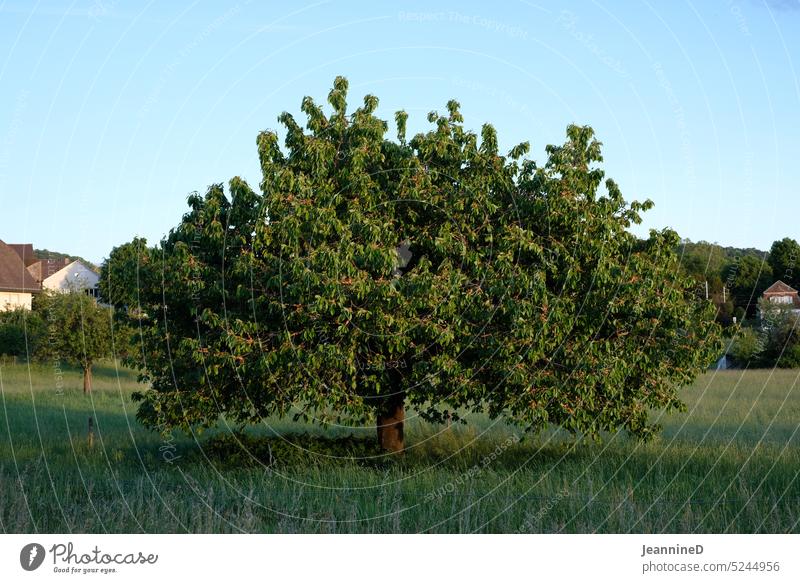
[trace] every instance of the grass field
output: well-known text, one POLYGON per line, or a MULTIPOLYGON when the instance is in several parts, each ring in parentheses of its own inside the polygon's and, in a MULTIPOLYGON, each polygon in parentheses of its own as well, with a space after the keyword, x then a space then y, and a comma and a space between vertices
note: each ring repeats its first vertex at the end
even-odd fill
POLYGON ((641 445, 619 433, 598 444, 577 444, 558 431, 519 440, 515 428, 474 416, 466 426, 433 426, 412 420, 407 427, 407 453, 398 461, 360 456, 371 451, 361 440, 339 440, 326 443, 307 436, 373 435, 345 428, 322 430, 282 420, 251 432, 265 438, 254 442, 252 451, 238 450, 232 437, 223 442, 224 426, 196 439, 176 434, 166 439, 137 424, 130 395, 136 387, 135 373, 108 365, 96 367, 94 394, 83 396, 79 372, 66 371, 63 390, 57 388, 53 370, 44 365, 0 365, 0 529, 5 532, 663 532, 800 532, 800 376, 797 371, 728 371, 707 374, 683 392, 689 411, 663 418, 664 431, 656 441, 641 445), (88 416, 95 418, 95 446, 87 445, 88 416))

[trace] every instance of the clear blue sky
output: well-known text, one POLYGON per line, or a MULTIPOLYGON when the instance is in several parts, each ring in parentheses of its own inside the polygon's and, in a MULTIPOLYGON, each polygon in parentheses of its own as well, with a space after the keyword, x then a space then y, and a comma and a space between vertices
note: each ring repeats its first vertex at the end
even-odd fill
POLYGON ((259 178, 255 141, 259 129, 276 128, 280 111, 298 112, 304 94, 323 101, 336 74, 349 77, 352 103, 371 92, 381 98, 380 114, 388 120, 399 107, 410 112, 410 131, 426 128, 425 114, 457 97, 468 125, 495 124, 504 148, 529 140, 533 157, 542 160, 546 144, 562 142, 567 123, 591 124, 604 144, 606 174, 618 180, 627 199, 651 198, 657 206, 646 214, 644 228, 672 226, 684 237, 766 249, 775 238, 800 237, 800 83, 800 1, 708 0, 701 2, 581 2, 565 8, 556 2, 298 2, 239 2, 5 1, 0 2, 0 239, 77 254, 99 262, 112 247, 140 234, 155 242, 180 220, 187 194, 240 174, 257 187, 259 178))

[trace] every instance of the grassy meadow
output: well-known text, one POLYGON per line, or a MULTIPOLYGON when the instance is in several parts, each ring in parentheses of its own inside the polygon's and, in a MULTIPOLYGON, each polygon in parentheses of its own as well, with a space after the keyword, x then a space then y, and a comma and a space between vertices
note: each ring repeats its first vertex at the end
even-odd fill
POLYGON ((399 459, 388 459, 372 449, 373 431, 336 428, 324 430, 281 419, 251 430, 244 436, 234 435, 223 425, 196 438, 176 433, 165 438, 138 425, 130 395, 137 387, 135 373, 108 363, 96 367, 94 394, 83 395, 79 371, 65 371, 62 389, 48 365, 0 364, 0 531, 5 532, 132 532, 503 532, 655 532, 800 532, 800 374, 791 370, 709 372, 682 392, 689 411, 662 418, 664 431, 655 441, 641 445, 620 434, 610 435, 601 443, 578 443, 557 430, 520 439, 517 429, 476 415, 466 425, 436 426, 410 419, 406 429, 408 451, 399 459), (88 417, 94 417, 94 444, 87 443, 88 417))

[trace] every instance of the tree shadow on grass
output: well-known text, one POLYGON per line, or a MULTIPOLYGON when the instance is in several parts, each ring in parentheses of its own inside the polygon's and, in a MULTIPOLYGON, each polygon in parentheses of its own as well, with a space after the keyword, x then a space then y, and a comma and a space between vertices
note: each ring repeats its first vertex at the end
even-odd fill
POLYGON ((353 435, 331 437, 311 432, 289 432, 278 435, 261 435, 244 432, 219 433, 199 442, 189 451, 180 451, 186 464, 210 465, 221 471, 257 467, 288 467, 309 468, 358 467, 383 471, 393 469, 404 472, 414 472, 431 469, 455 472, 490 469, 499 472, 515 471, 525 467, 534 470, 550 467, 566 459, 575 464, 589 454, 563 442, 542 446, 531 440, 520 441, 516 439, 487 437, 464 443, 454 441, 432 446, 417 447, 412 443, 404 454, 391 454, 380 449, 375 438, 353 435))

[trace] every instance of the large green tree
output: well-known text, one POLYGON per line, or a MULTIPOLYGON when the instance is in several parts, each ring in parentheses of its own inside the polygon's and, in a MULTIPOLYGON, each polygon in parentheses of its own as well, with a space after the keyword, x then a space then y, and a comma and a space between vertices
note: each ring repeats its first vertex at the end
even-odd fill
POLYGON ((379 100, 370 94, 351 114, 346 109, 347 80, 338 77, 328 97, 330 114, 308 97, 301 104, 307 119, 304 129, 288 112, 278 118, 287 130, 283 149, 275 132, 262 132, 256 139, 263 177, 258 193, 239 177, 189 198, 189 212, 158 246, 139 252, 137 300, 145 376, 152 388, 140 394, 139 419, 161 429, 215 424, 220 415, 241 425, 287 414, 320 422, 376 423, 380 445, 389 452, 404 449, 403 424, 407 408, 426 420, 439 421, 477 410, 508 417, 534 430, 553 424, 590 437, 618 427, 645 438, 656 428, 647 420, 650 410, 681 408, 677 391, 710 363, 718 342, 713 310, 679 268, 676 233, 653 230, 645 241, 628 232, 650 203, 626 203, 614 181, 604 179, 600 146, 589 127, 569 126, 565 144, 548 147, 544 166, 524 158, 529 146, 523 143, 501 156, 494 128, 484 125, 479 136, 464 127, 457 101, 448 102, 446 115, 428 114, 432 129, 406 140, 406 113, 396 113, 397 140, 387 138, 388 124, 374 115, 379 100))

